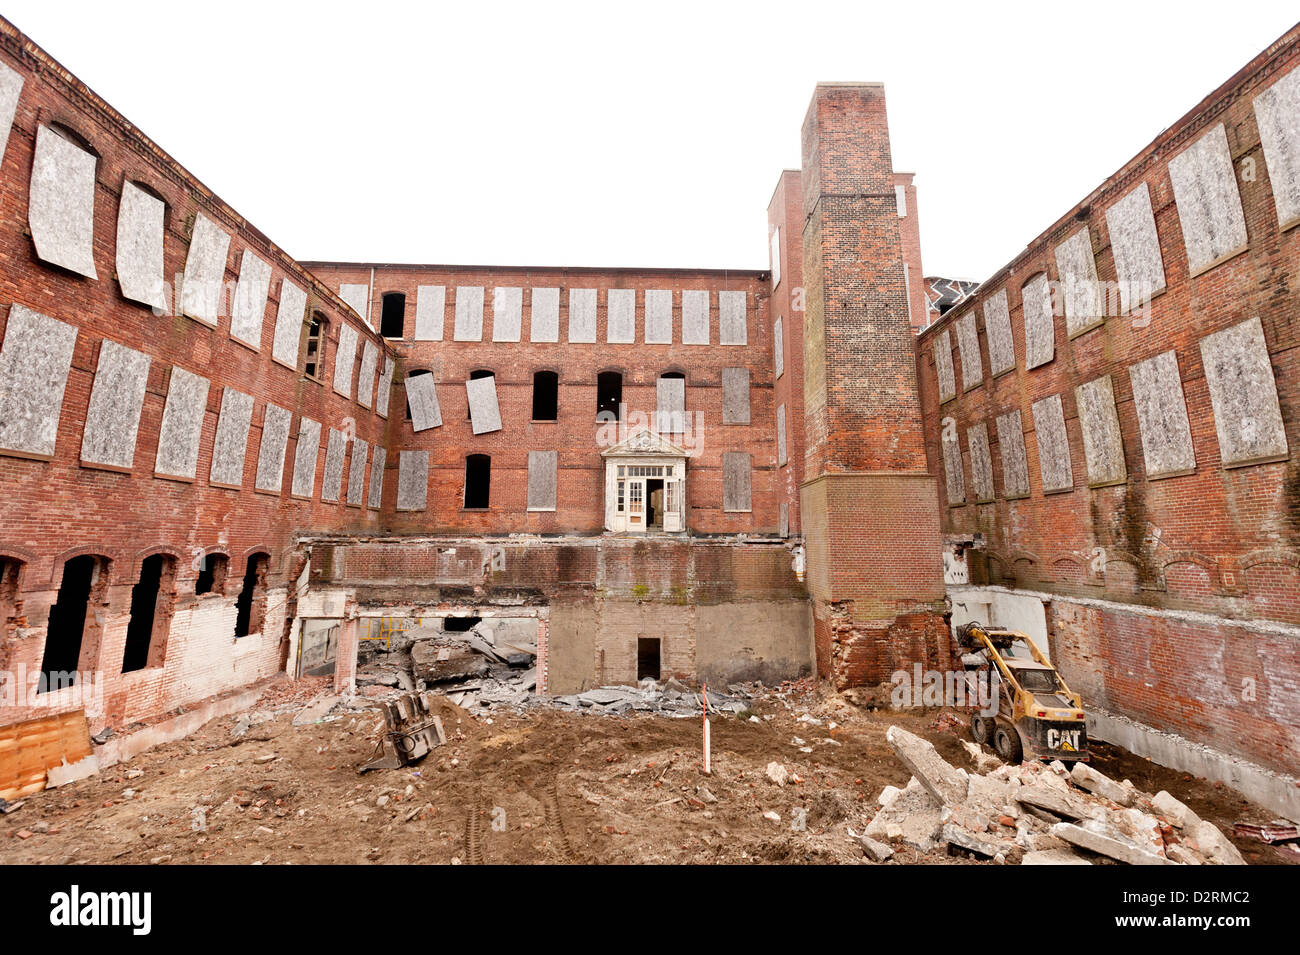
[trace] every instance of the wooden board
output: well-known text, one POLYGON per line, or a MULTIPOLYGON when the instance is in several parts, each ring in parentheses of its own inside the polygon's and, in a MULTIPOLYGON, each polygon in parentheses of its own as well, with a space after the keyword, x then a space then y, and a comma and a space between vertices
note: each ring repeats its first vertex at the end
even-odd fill
POLYGON ((64 763, 72 764, 90 755, 92 750, 84 709, 0 727, 0 798, 11 800, 24 797, 45 788, 48 770, 64 763))

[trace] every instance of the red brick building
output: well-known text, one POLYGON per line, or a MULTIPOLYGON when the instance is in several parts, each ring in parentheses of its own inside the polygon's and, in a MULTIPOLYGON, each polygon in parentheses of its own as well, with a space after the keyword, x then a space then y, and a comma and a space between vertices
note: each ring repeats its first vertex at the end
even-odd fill
POLYGON ((1294 368, 1295 221, 1300 221, 1300 30, 1282 38, 933 325, 912 174, 893 170, 883 86, 818 85, 802 129, 802 169, 781 172, 768 207, 769 269, 748 271, 295 262, 15 28, 0 20, 0 674, 0 727, 83 711, 93 732, 153 723, 163 735, 240 700, 240 689, 265 676, 333 663, 337 685, 350 687, 358 642, 383 618, 485 617, 537 641, 539 692, 560 693, 648 676, 774 681, 814 673, 840 687, 887 682, 898 668, 954 665, 946 611, 1029 627, 1099 710, 1098 730, 1140 748, 1162 731, 1244 761, 1264 788, 1300 768, 1290 729, 1300 717, 1300 560, 1294 368))

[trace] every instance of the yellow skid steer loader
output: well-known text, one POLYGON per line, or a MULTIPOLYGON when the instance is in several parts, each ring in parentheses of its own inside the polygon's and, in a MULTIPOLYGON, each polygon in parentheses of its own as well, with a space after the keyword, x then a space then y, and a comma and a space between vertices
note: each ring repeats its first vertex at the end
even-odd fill
POLYGON ((956 629, 969 692, 967 700, 980 700, 979 681, 988 679, 997 700, 986 690, 982 697, 989 705, 971 704, 970 726, 973 738, 980 744, 991 744, 1002 760, 1016 764, 1023 758, 1069 762, 1090 760, 1085 717, 1080 696, 1072 692, 1052 665, 1025 633, 969 622, 956 629))

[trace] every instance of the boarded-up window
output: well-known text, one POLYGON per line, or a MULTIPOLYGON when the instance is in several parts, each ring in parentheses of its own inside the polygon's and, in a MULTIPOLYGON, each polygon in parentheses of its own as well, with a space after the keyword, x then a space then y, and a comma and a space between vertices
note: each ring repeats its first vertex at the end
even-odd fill
POLYGON ((201 213, 196 213, 185 264, 181 294, 182 314, 215 327, 219 317, 231 236, 201 213))
POLYGON ((209 480, 214 485, 238 488, 242 486, 244 466, 253 406, 253 397, 226 387, 223 391, 222 401, 213 448, 209 480))
POLYGON ((1025 338, 1025 360, 1027 369, 1035 368, 1054 360, 1054 322, 1052 298, 1049 282, 1045 273, 1040 273, 1025 283, 1021 290, 1025 338))
POLYGON ((751 455, 744 452, 725 452, 723 456, 723 510, 729 512, 747 512, 751 510, 751 455))
POLYGON ((483 286, 460 286, 455 289, 454 341, 481 341, 485 295, 483 286))
POLYGON ((1122 309, 1128 312, 1148 301, 1153 295, 1165 288, 1163 261, 1148 186, 1145 181, 1105 211, 1115 265, 1122 309))
POLYGON ((137 184, 128 181, 123 184, 118 216, 116 247, 116 269, 118 281, 124 298, 150 306, 159 314, 164 314, 168 306, 164 277, 163 244, 166 207, 165 202, 137 184))
POLYGON ((945 429, 941 439, 942 454, 947 502, 950 507, 965 504, 965 485, 962 456, 959 439, 955 433, 950 433, 949 429, 945 429))
POLYGON ((370 472, 370 484, 367 505, 369 509, 380 509, 382 502, 384 469, 386 461, 386 449, 382 447, 375 447, 372 452, 372 460, 370 472))
POLYGON ((623 344, 634 343, 636 339, 636 325, 635 316, 636 294, 634 289, 610 289, 607 294, 607 344, 623 344))
POLYGON ((774 324, 773 338, 775 379, 779 379, 784 373, 785 350, 783 320, 779 315, 774 324))
POLYGON ((97 277, 94 261, 94 203, 97 156, 74 139, 72 134, 56 127, 40 126, 37 131, 28 202, 28 218, 31 235, 38 256, 45 261, 93 279, 97 277))
POLYGON ((404 384, 407 398, 406 415, 412 422, 413 431, 417 432, 441 426, 442 420, 436 390, 436 383, 433 375, 428 369, 414 369, 408 375, 404 384))
POLYGON ((971 465, 971 481, 977 503, 992 501, 995 495, 992 465, 987 425, 982 422, 967 428, 967 435, 971 465))
POLYGON ((780 404, 777 409, 776 423, 777 427, 777 466, 783 466, 787 464, 787 435, 786 430, 787 424, 785 404, 780 404))
POLYGON ((646 290, 645 295, 645 343, 650 344, 671 344, 673 340, 672 292, 668 290, 646 290))
POLYGON ((530 339, 534 342, 553 343, 558 341, 560 289, 556 288, 535 288, 531 290, 530 339))
POLYGON ((353 392, 353 379, 359 336, 358 330, 350 324, 342 323, 339 330, 339 340, 332 386, 335 391, 347 397, 351 397, 353 392))
POLYGON ((722 369, 723 424, 749 424, 751 419, 750 404, 750 373, 748 368, 736 367, 722 369))
POLYGON ((1288 445, 1272 366, 1260 318, 1256 317, 1201 339, 1200 347, 1207 383, 1210 393, 1223 466, 1231 467, 1284 459, 1288 456, 1288 445))
POLYGON ((444 336, 446 286, 421 286, 417 287, 416 323, 414 337, 416 341, 442 341, 444 336))
POLYGON ((359 507, 363 504, 365 470, 369 447, 368 442, 355 437, 352 442, 351 457, 348 473, 347 500, 347 505, 359 507))
POLYGON ((710 345, 710 293, 706 290, 683 290, 682 295, 682 343, 688 345, 710 345))
POLYGON ((171 370, 169 387, 159 434, 155 471, 156 476, 195 479, 199 445, 209 390, 209 380, 175 367, 171 370))
POLYGON ((1002 288, 983 303, 984 322, 989 352, 990 372, 995 377, 1015 368, 1015 356, 1006 290, 1002 288))
POLYGON ((569 292, 568 325, 568 341, 572 343, 595 343, 596 337, 597 289, 571 288, 569 292))
POLYGON ((271 266, 246 249, 241 256, 240 274, 236 285, 232 307, 230 331, 231 336, 256 350, 260 348, 271 277, 271 266))
POLYGON ((48 458, 54 454, 60 413, 77 333, 75 327, 30 310, 14 303, 10 309, 0 353, 0 449, 24 456, 48 458))
POLYGON ((472 427, 472 431, 475 435, 493 432, 502 428, 497 395, 495 377, 489 373, 480 377, 473 377, 466 382, 468 403, 472 427))
POLYGON ((658 430, 662 433, 681 433, 685 431, 685 377, 680 373, 671 372, 664 374, 658 379, 656 389, 658 430))
POLYGON ((1004 497, 1008 499, 1027 497, 1029 493, 1029 485, 1027 463, 1021 414, 1018 409, 998 417, 996 421, 1001 459, 1004 497))
POLYGON ((331 427, 327 446, 322 485, 321 500, 325 502, 336 503, 340 500, 346 453, 347 435, 331 427))
POLYGON ((1124 482, 1126 478, 1126 465, 1119 420, 1115 403, 1111 378, 1107 375, 1075 387, 1075 398, 1082 434, 1089 485, 1094 487, 1124 482))
POLYGON ((146 355, 106 339, 101 342, 97 366, 84 428, 81 455, 82 463, 129 471, 133 463, 141 411, 147 384, 150 360, 146 355))
POLYGON ((496 287, 493 293, 493 327, 492 340, 499 342, 519 342, 521 338, 523 289, 519 287, 496 287))
POLYGON ((1065 426, 1061 396, 1055 394, 1033 403, 1032 412, 1039 460, 1042 489, 1045 494, 1073 489, 1073 480, 1068 439, 1065 426))
POLYGON ((952 359, 952 347, 950 330, 946 328, 934 337, 933 354, 938 386, 939 395, 941 403, 949 400, 956 396, 955 374, 952 359))
POLYGON ((961 361, 963 390, 970 390, 983 382, 983 369, 977 334, 975 313, 973 309, 956 322, 959 352, 961 361))
POLYGON ((555 450, 529 451, 528 470, 528 510, 551 511, 556 510, 557 488, 557 463, 558 455, 555 450))
POLYGON ((720 331, 719 342, 723 345, 747 345, 747 294, 742 291, 719 291, 719 327, 720 331))
POLYGON ((1253 103, 1280 228, 1284 229, 1300 221, 1300 69, 1292 69, 1254 99, 1253 103))
POLYGON ((1071 338, 1098 325, 1104 320, 1105 313, 1089 228, 1084 227, 1059 245, 1054 251, 1063 297, 1067 333, 1071 338))
POLYGON ((1171 350, 1128 368, 1139 424, 1146 476, 1150 478, 1169 477, 1189 473, 1195 469, 1195 458, 1176 353, 1171 350))
POLYGON ((255 488, 260 491, 278 494, 281 488, 285 458, 292 416, 289 410, 268 403, 265 408, 258 456, 255 488))
POLYGON ((310 499, 314 493, 316 467, 319 456, 320 439, 322 427, 321 423, 304 417, 300 421, 300 428, 296 445, 291 492, 292 497, 310 499))
POLYGON ((399 465, 398 486, 396 508, 400 511, 422 511, 426 508, 429 468, 429 451, 400 451, 399 456, 399 465))
POLYGON ((1168 167, 1191 273, 1196 274, 1242 250, 1247 244, 1246 224, 1224 125, 1219 123, 1169 162, 1168 167))

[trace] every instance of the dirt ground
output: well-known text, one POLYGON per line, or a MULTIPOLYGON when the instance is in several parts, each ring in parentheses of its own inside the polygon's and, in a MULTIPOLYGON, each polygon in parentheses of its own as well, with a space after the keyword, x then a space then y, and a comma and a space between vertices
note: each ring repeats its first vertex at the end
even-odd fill
MULTIPOLYGON (((188 738, 156 748, 88 779, 30 797, 18 811, 0 817, 0 862, 73 864, 494 863, 864 863, 863 852, 846 830, 863 831, 884 785, 905 786, 909 775, 884 741, 891 723, 928 738, 950 763, 973 770, 961 743, 966 729, 937 711, 900 713, 865 711, 826 691, 795 684, 754 703, 752 713, 712 718, 713 775, 700 773, 700 720, 641 715, 607 716, 567 713, 541 707, 477 718, 439 698, 448 743, 415 767, 358 774, 357 768, 374 750, 380 713, 361 709, 328 722, 294 727, 293 716, 326 685, 323 680, 269 683, 243 736, 231 736, 239 717, 216 719, 188 738), (779 762, 798 780, 779 788, 764 776, 768 762, 779 762)), ((1094 766, 1116 780, 1127 778, 1147 793, 1166 789, 1230 835, 1236 821, 1267 822, 1272 814, 1227 790, 1103 745, 1096 749, 1094 766)), ((1232 839, 1251 864, 1286 864, 1294 859, 1260 842, 1232 839)), ((892 863, 974 863, 936 851, 925 856, 899 845, 892 863)))

